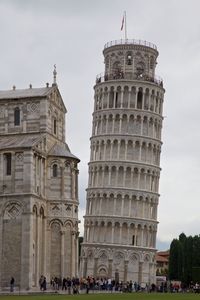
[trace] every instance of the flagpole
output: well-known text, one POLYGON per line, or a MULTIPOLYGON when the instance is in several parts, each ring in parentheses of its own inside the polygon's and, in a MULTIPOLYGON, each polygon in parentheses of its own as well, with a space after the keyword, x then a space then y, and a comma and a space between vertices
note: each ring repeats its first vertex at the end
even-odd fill
POLYGON ((124 11, 125 23, 125 40, 127 40, 127 24, 126 15, 126 11, 124 11))

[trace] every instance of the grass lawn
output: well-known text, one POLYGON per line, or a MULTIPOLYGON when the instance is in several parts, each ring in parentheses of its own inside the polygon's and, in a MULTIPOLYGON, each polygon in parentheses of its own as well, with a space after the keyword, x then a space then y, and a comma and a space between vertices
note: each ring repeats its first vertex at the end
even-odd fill
POLYGON ((77 300, 166 300, 172 300, 170 299, 179 300, 187 300, 200 299, 200 294, 182 293, 173 294, 169 293, 146 293, 116 294, 95 294, 92 293, 87 295, 83 294, 79 295, 48 295, 43 294, 35 296, 33 295, 22 295, 18 296, 16 295, 6 296, 2 295, 0 296, 0 300, 75 300, 77 297, 77 300))

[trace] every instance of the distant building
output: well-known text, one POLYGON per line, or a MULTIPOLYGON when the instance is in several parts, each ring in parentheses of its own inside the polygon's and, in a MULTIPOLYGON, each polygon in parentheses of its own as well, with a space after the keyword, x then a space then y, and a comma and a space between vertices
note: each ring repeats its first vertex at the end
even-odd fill
POLYGON ((87 192, 87 201, 84 228, 84 238, 81 255, 81 276, 109 277, 122 281, 132 280, 144 284, 156 283, 156 258, 157 209, 159 201, 160 157, 162 143, 161 138, 163 115, 164 88, 162 80, 154 75, 157 62, 158 52, 156 46, 145 41, 124 39, 107 43, 103 51, 105 66, 105 71, 97 77, 94 89, 94 102, 93 125, 91 141, 91 153, 89 165, 89 180, 87 192))
POLYGON ((30 289, 37 286, 41 275, 46 276, 48 282, 52 277, 74 276, 78 274, 78 165, 79 159, 71 153, 69 148, 65 141, 65 119, 66 109, 56 82, 56 70, 54 70, 54 82, 51 87, 33 88, 19 90, 15 88, 7 91, 0 91, 0 290, 9 285, 11 276, 15 277, 15 284, 22 289, 30 289))
POLYGON ((156 271, 157 275, 166 275, 168 274, 169 262, 169 250, 165 251, 160 251, 156 253, 156 271))

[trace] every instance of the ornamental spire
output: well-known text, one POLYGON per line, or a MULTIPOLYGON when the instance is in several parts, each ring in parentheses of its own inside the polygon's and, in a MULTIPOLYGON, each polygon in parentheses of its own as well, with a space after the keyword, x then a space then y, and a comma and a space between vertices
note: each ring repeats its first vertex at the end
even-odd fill
POLYGON ((56 68, 56 64, 54 64, 53 78, 53 85, 57 85, 56 80, 57 73, 56 68))

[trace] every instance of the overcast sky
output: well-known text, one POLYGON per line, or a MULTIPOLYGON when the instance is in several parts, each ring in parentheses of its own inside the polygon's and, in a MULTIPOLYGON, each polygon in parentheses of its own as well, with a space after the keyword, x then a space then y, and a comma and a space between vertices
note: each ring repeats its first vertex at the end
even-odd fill
POLYGON ((146 40, 157 45, 159 53, 157 69, 156 73, 162 77, 166 91, 164 103, 163 143, 161 160, 160 199, 158 214, 158 219, 160 223, 158 227, 157 244, 158 249, 166 249, 169 245, 171 240, 182 232, 193 235, 200 233, 200 195, 199 191, 200 183, 200 120, 199 116, 200 104, 199 88, 200 84, 200 0, 194 0, 119 0, 0 0, 0 90, 10 89, 14 84, 18 88, 27 88, 30 83, 35 87, 42 87, 48 82, 52 83, 53 77, 53 64, 57 65, 57 80, 59 88, 68 111, 66 118, 66 140, 72 152, 81 159, 79 181, 81 233, 83 233, 83 216, 85 208, 85 190, 87 186, 90 145, 89 139, 91 135, 93 103, 93 89, 96 75, 104 71, 102 51, 105 43, 117 39, 124 38, 120 29, 122 20, 123 10, 127 11, 127 19, 128 39, 132 38, 146 40))

